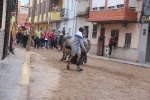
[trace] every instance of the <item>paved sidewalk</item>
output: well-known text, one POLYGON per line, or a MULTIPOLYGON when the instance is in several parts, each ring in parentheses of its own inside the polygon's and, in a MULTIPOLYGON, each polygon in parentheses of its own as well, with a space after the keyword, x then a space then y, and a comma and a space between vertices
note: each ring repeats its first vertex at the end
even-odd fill
POLYGON ((27 63, 29 64, 29 60, 28 53, 23 49, 16 48, 14 51, 15 53, 15 55, 10 54, 3 60, 1 60, 0 65, 0 100, 27 100, 28 98, 28 91, 29 71, 27 63), (26 67, 23 66, 25 65, 26 67))
POLYGON ((136 62, 128 61, 122 60, 111 58, 106 57, 102 56, 98 56, 93 54, 87 54, 87 56, 101 59, 111 61, 122 63, 127 64, 129 64, 141 67, 150 68, 150 64, 144 64, 136 62))

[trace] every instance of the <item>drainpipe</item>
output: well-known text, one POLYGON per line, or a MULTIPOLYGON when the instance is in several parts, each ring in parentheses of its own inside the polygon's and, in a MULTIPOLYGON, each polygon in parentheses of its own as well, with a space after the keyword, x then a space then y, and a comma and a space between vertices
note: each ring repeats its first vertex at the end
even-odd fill
POLYGON ((73 25, 74 31, 73 29, 73 34, 71 35, 74 35, 76 31, 76 26, 77 20, 76 11, 77 5, 77 1, 75 1, 75 7, 74 12, 73 25))

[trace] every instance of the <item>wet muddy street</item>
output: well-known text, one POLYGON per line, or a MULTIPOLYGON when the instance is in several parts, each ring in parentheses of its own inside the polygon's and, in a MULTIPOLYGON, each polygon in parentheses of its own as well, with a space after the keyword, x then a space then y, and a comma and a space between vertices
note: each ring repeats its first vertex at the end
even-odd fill
POLYGON ((38 50, 32 48, 31 51, 31 77, 29 89, 30 95, 30 100, 150 100, 150 69, 138 67, 136 66, 118 63, 89 57, 88 58, 87 64, 82 65, 83 71, 78 73, 75 69, 76 69, 76 65, 70 64, 71 70, 66 70, 66 64, 68 64, 64 61, 60 61, 60 60, 62 56, 62 52, 58 52, 57 50, 52 50, 42 49, 38 50))

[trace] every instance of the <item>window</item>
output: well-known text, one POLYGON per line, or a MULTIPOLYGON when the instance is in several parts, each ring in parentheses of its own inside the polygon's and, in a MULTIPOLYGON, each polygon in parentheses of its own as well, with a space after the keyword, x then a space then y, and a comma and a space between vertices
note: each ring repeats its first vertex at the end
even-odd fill
POLYGON ((91 9, 94 11, 98 10, 98 7, 96 7, 91 9))
POLYGON ((97 25, 93 25, 93 29, 92 38, 96 38, 97 36, 97 25))
POLYGON ((104 7, 105 5, 106 0, 92 0, 92 8, 97 8, 95 7, 101 8, 99 7, 104 7))
MULTIPOLYGON (((113 3, 112 0, 108 0, 107 4, 107 8, 110 9, 123 8, 124 6, 124 2, 126 1, 122 0, 113 0, 113 3)), ((131 0, 129 0, 129 1, 130 1, 131 0)))
POLYGON ((42 3, 44 3, 44 15, 46 12, 46 1, 42 3))
POLYGON ((100 10, 104 10, 106 8, 104 7, 99 7, 100 10))
POLYGON ((129 0, 129 5, 128 3, 129 8, 134 9, 136 8, 136 2, 140 0, 129 0))
POLYGON ((108 9, 114 9, 115 7, 116 6, 112 6, 108 7, 108 9))
POLYGON ((38 5, 36 5, 36 11, 35 15, 37 15, 38 9, 38 5))
POLYGON ((40 15, 42 11, 41 7, 42 9, 41 5, 42 7, 42 3, 40 3, 39 6, 39 15, 40 15))
POLYGON ((111 30, 111 35, 113 38, 113 46, 116 48, 118 45, 119 32, 119 30, 111 30))
POLYGON ((131 44, 131 41, 132 33, 126 33, 125 37, 125 41, 124 48, 129 48, 131 44))
POLYGON ((124 4, 119 4, 121 5, 117 5, 117 8, 123 8, 124 6, 124 4))

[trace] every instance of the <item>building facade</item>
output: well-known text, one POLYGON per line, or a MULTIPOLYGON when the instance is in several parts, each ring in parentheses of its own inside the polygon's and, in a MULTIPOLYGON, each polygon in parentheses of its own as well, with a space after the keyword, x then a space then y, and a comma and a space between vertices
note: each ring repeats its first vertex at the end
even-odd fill
MULTIPOLYGON (((61 31, 65 31, 65 33, 70 33, 68 34, 73 35, 75 33, 76 25, 76 11, 77 1, 75 0, 37 0, 37 4, 36 15, 34 21, 36 29, 37 28, 43 28, 45 30, 51 29, 52 30, 61 31)), ((29 18, 28 16, 29 21, 31 21, 32 9, 33 4, 33 0, 30 0, 29 7, 29 18)))
MULTIPOLYGON (((150 63, 150 24, 148 23, 142 23, 141 26, 141 31, 139 32, 141 32, 140 36, 139 49, 139 56, 138 61, 141 63, 150 63)), ((143 0, 137 0, 136 12, 138 12, 138 19, 139 19, 141 14, 142 8, 143 0)), ((150 0, 146 0, 149 1, 150 1, 150 0)), ((150 5, 149 3, 148 5, 150 5)))
POLYGON ((77 3, 77 9, 76 7, 77 11, 76 10, 77 16, 76 27, 76 31, 78 31, 79 27, 84 27, 85 30, 87 35, 86 37, 91 40, 92 38, 91 39, 92 35, 92 33, 91 35, 93 28, 93 24, 91 22, 87 22, 86 20, 89 16, 89 8, 90 0, 82 0, 78 2, 77 3))
POLYGON ((91 39, 92 45, 90 52, 90 53, 95 54, 98 48, 97 48, 99 44, 98 45, 98 40, 100 35, 104 35, 105 37, 104 42, 103 46, 101 46, 103 50, 102 51, 102 55, 104 56, 108 56, 109 50, 108 43, 108 39, 111 37, 109 36, 113 36, 117 35, 116 40, 116 44, 115 48, 113 48, 112 52, 111 57, 119 59, 133 61, 138 62, 139 56, 139 46, 140 38, 141 24, 138 23, 138 14, 135 10, 136 6, 136 0, 114 0, 114 2, 111 1, 113 0, 101 0, 101 2, 98 1, 100 0, 90 0, 90 6, 89 19, 88 17, 86 21, 94 23, 93 24, 93 30, 91 39))
POLYGON ((55 30, 65 31, 65 33, 67 33, 73 36, 74 36, 76 29, 75 31, 76 27, 76 17, 77 19, 76 15, 76 11, 77 1, 75 0, 64 0, 62 13, 61 14, 61 21, 56 23, 56 27, 57 29, 55 30))
POLYGON ((18 4, 18 16, 17 21, 19 25, 21 25, 25 23, 28 17, 28 12, 29 8, 28 10, 28 4, 26 4, 22 2, 19 1, 18 4))

